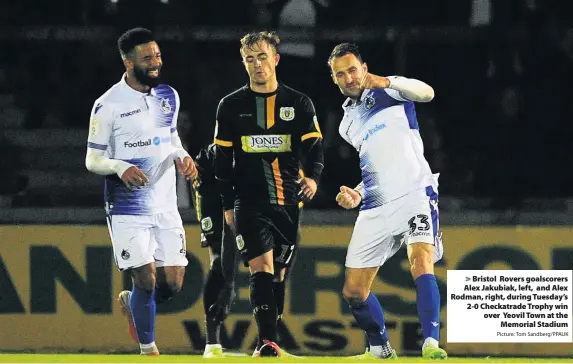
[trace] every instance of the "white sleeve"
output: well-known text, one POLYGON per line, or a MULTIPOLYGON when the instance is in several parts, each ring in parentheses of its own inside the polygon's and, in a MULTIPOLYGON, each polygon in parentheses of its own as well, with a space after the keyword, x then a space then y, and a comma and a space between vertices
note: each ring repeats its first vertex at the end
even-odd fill
POLYGON ((365 190, 364 183, 362 180, 354 189, 356 191, 360 194, 362 198, 363 198, 365 190))
POLYGON ((106 105, 101 102, 96 101, 91 113, 87 150, 85 164, 87 169, 92 172, 97 174, 104 175, 117 174, 121 177, 125 171, 133 165, 126 162, 105 157, 104 154, 107 149, 111 135, 113 124, 113 113, 110 105, 106 105))
POLYGON ((178 158, 184 159, 185 157, 190 156, 184 148, 181 141, 179 136, 177 130, 174 130, 176 131, 171 133, 171 141, 172 145, 174 148, 173 156, 174 160, 178 158))
POLYGON ((88 147, 86 157, 85 164, 87 169, 92 172, 101 175, 106 175, 117 174, 121 178, 124 172, 133 165, 129 163, 119 160, 111 159, 106 157, 103 150, 94 149, 88 147))
POLYGON ((170 129, 171 133, 176 133, 177 131, 177 125, 180 108, 180 98, 178 93, 175 89, 171 87, 172 90, 175 96, 175 110, 173 116, 171 127, 170 129))
POLYGON ((90 122, 88 140, 88 148, 96 149, 104 151, 107 149, 112 134, 113 122, 113 113, 111 105, 100 101, 101 100, 96 100, 92 109, 90 117, 90 122))
POLYGON ((429 102, 433 99, 435 94, 433 88, 427 84, 419 80, 396 76, 388 76, 390 83, 389 87, 385 89, 386 93, 393 98, 399 101, 429 102))
POLYGON ((182 160, 189 155, 185 150, 180 139, 177 129, 177 123, 179 114, 180 106, 180 99, 177 91, 172 88, 175 96, 176 106, 170 131, 171 131, 171 143, 174 149, 173 155, 173 159, 181 158, 182 160))

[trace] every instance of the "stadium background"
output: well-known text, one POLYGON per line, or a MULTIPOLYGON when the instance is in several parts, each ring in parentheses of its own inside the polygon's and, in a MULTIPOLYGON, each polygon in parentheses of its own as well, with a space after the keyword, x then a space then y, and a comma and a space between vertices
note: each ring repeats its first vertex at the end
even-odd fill
MULTIPOLYGON (((114 41, 127 28, 142 25, 155 30, 164 58, 163 78, 181 93, 180 133, 192 154, 211 140, 218 99, 247 81, 238 53, 238 39, 247 29, 277 29, 283 41, 279 78, 310 95, 315 104, 325 139, 326 167, 317 198, 305 208, 302 251, 289 287, 282 344, 292 352, 341 355, 363 351, 364 340, 339 295, 343 280, 343 258, 355 213, 337 210, 333 199, 340 184, 355 185, 360 179, 356 154, 336 133, 343 99, 330 79, 325 60, 334 45, 345 40, 358 43, 372 73, 397 74, 424 80, 436 89, 435 101, 417 107, 428 160, 435 171, 441 172, 440 203, 446 250, 443 262, 437 268, 444 305, 446 269, 573 269, 572 156, 573 54, 572 3, 558 0, 369 0, 236 0, 232 1, 134 0, 23 0, 0 4, 0 169, 0 328, 0 350, 128 351, 133 349, 114 298, 126 281, 115 269, 101 205, 102 178, 89 174, 83 166, 89 114, 93 101, 121 77, 122 65, 114 41)), ((189 352, 202 350, 203 332, 200 295, 207 267, 206 251, 198 248, 198 232, 186 184, 180 180, 180 209, 186 223, 190 264, 183 295, 171 303, 158 317, 158 342, 163 350, 189 352)), ((415 291, 408 274, 405 257, 402 253, 381 270, 375 289, 388 313, 390 338, 401 354, 418 354, 420 334, 415 313, 415 291)), ((572 344, 537 345, 515 344, 446 344, 447 308, 442 306, 444 347, 453 355, 571 356, 572 344)), ((248 351, 256 335, 249 311, 245 270, 239 277, 240 294, 227 327, 226 347, 248 351)))

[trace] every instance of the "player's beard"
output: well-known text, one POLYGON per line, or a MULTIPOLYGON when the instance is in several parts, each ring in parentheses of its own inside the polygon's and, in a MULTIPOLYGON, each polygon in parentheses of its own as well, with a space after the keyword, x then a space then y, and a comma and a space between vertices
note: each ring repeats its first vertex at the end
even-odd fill
POLYGON ((362 92, 364 90, 359 87, 355 87, 349 88, 345 86, 343 87, 339 87, 343 95, 350 98, 355 99, 359 98, 362 93, 362 92))
POLYGON ((152 77, 148 75, 148 70, 146 69, 142 69, 138 67, 135 66, 133 70, 134 76, 135 78, 140 84, 153 88, 159 85, 160 81, 160 68, 159 68, 157 77, 152 77))

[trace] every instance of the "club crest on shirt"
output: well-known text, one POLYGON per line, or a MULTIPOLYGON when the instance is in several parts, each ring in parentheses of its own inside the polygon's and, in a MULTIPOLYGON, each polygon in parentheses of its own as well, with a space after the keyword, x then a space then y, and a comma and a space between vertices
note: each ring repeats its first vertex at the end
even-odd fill
POLYGON ((372 95, 367 95, 364 101, 366 110, 370 110, 375 104, 375 100, 373 96, 372 95))
POLYGON ((168 98, 162 98, 160 102, 160 107, 162 111, 162 112, 166 114, 171 112, 171 106, 168 98))
POLYGON ((208 232, 209 231, 213 228, 213 224, 211 218, 212 217, 206 217, 201 220, 201 228, 204 232, 208 232))
POLYGON ((289 121, 293 120, 295 115, 295 111, 294 107, 281 107, 280 109, 280 113, 279 115, 282 120, 289 121))
POLYGON ((237 249, 242 250, 244 247, 245 243, 243 238, 242 235, 237 235, 236 238, 237 249))

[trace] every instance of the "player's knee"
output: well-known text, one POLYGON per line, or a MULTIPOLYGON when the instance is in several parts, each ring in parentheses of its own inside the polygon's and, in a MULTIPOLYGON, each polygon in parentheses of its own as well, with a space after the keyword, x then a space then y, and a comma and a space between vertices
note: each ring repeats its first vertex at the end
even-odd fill
POLYGON ((370 291, 368 287, 365 287, 361 285, 348 282, 346 282, 343 288, 342 294, 345 300, 351 305, 361 303, 365 301, 368 297, 370 291))
POLYGON ((168 282, 163 282, 157 285, 155 294, 156 296, 156 302, 161 303, 166 302, 172 299, 177 293, 181 291, 182 287, 182 282, 172 281, 166 281, 168 282))
POLYGON ((131 273, 132 278, 135 286, 141 289, 148 291, 152 291, 155 289, 156 281, 156 274, 154 270, 142 269, 134 269, 131 273))
POLYGON ((171 296, 173 296, 180 292, 181 291, 183 282, 175 281, 170 281, 172 282, 167 282, 167 285, 171 296))
POLYGON ((141 289, 148 291, 152 291, 155 289, 155 285, 156 281, 154 276, 149 276, 147 277, 139 277, 139 279, 134 279, 134 282, 135 286, 141 289))

